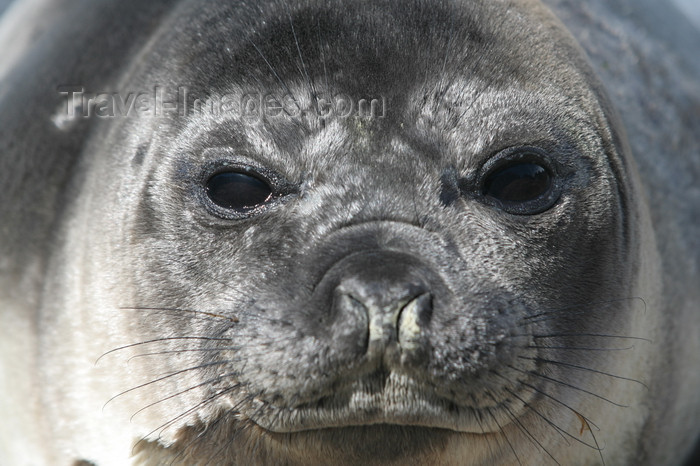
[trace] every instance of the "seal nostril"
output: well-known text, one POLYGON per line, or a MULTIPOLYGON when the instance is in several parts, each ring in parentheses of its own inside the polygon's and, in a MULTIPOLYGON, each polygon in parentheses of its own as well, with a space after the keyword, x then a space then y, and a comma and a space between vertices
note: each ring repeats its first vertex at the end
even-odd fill
POLYGON ((370 337, 368 320, 369 314, 368 310, 364 303, 353 296, 343 292, 337 294, 331 307, 331 318, 333 323, 330 325, 332 338, 336 344, 344 341, 351 348, 358 354, 362 354, 366 353, 370 337))
POLYGON ((433 306, 431 293, 423 293, 410 301, 401 309, 398 317, 397 328, 398 341, 403 352, 417 352, 423 345, 423 331, 427 326, 432 316, 433 306))

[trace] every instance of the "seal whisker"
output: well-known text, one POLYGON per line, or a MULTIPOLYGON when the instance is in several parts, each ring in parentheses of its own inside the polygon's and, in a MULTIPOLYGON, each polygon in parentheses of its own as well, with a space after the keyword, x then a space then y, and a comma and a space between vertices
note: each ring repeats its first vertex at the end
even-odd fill
MULTIPOLYGON (((479 410, 472 410, 475 419, 479 428, 487 443, 487 446, 490 452, 492 457, 494 457, 495 453, 492 447, 488 436, 483 426, 482 412, 479 410)), ((469 394, 470 397, 474 406, 478 406, 478 402, 474 394, 469 394)))
MULTIPOLYGON (((232 436, 231 436, 221 443, 221 444, 212 454, 208 454, 208 457, 204 466, 211 464, 219 456, 224 454, 227 449, 233 444, 242 431, 243 429, 235 431, 232 436)), ((235 412, 233 409, 218 418, 212 425, 214 427, 218 425, 226 416, 231 416, 235 412)))
POLYGON ((228 316, 207 311, 201 311, 183 308, 167 307, 156 307, 134 306, 130 306, 128 307, 119 307, 120 310, 151 311, 160 313, 183 314, 192 314, 204 321, 218 320, 222 320, 234 323, 240 322, 237 316, 228 316))
POLYGON ((630 350, 635 348, 634 345, 622 348, 604 348, 586 347, 564 346, 553 346, 531 345, 519 345, 511 343, 505 343, 511 346, 522 348, 532 349, 553 350, 559 350, 582 351, 600 351, 604 352, 609 351, 613 352, 618 351, 625 351, 630 350))
POLYGON ((629 406, 618 403, 613 401, 593 392, 562 381, 558 380, 535 371, 526 371, 515 367, 509 364, 507 367, 525 374, 529 374, 539 378, 541 378, 550 382, 562 385, 567 387, 590 395, 600 399, 616 406, 624 408, 629 408, 629 406))
MULTIPOLYGON (((246 397, 234 406, 218 416, 214 421, 207 425, 205 429, 179 448, 179 452, 173 457, 170 464, 174 464, 174 461, 182 457, 187 454, 187 450, 202 438, 203 434, 207 431, 214 431, 220 423, 240 412, 238 408, 246 402, 251 400, 247 397, 246 397)), ((232 435, 228 436, 224 442, 220 442, 221 446, 219 447, 212 453, 207 454, 208 458, 205 465, 209 464, 225 451, 238 437, 244 431, 245 427, 242 429, 237 429, 232 435)))
MULTIPOLYGON (((539 417, 541 418, 557 431, 558 434, 569 444, 571 443, 563 436, 567 436, 575 441, 588 447, 595 450, 600 451, 600 448, 595 445, 590 444, 576 437, 564 429, 559 426, 542 414, 529 403, 523 399, 514 392, 507 388, 505 388, 511 395, 515 397, 519 400, 539 417)), ((553 398, 551 398, 555 401, 559 402, 560 401, 553 398)), ((574 412, 580 416, 576 411, 572 410, 574 412)))
POLYGON ((236 389, 238 386, 228 387, 220 391, 198 403, 193 406, 164 424, 162 424, 146 434, 132 447, 132 454, 134 454, 137 447, 149 437, 160 430, 161 432, 158 436, 158 440, 160 440, 163 432, 166 428, 192 413, 205 406, 221 396, 236 389))
MULTIPOLYGON (((589 431, 595 445, 597 451, 601 460, 602 466, 606 465, 603 453, 603 448, 599 444, 594 432, 590 427, 591 422, 577 411, 572 409, 572 410, 578 417, 582 419, 589 431)), ((596 429, 599 430, 601 429, 596 429)))
MULTIPOLYGON (((562 432, 566 433, 554 423, 548 419, 522 398, 517 395, 517 394, 506 387, 503 389, 519 400, 529 409, 555 428, 557 432, 567 444, 570 444, 567 439, 563 436, 562 432)), ((512 380, 493 370, 490 370, 489 372, 503 379, 508 383, 512 383, 512 380)), ((521 383, 521 380, 515 380, 519 383, 521 383)))
MULTIPOLYGON (((223 454, 233 443, 238 435, 240 434, 241 430, 238 430, 221 445, 208 459, 204 466, 211 464, 218 456, 223 454)), ((226 415, 231 415, 234 413, 238 413, 238 407, 245 403, 254 400, 258 395, 249 394, 235 406, 227 411, 226 415)), ((258 442, 262 440, 257 436, 256 443, 253 448, 254 452, 257 448, 258 442)), ((217 420, 214 425, 218 424, 224 416, 220 416, 217 420)), ((252 421, 248 419, 247 424, 252 424, 252 421)), ((279 416, 280 412, 276 415, 279 416)), ((254 457, 256 455, 250 455, 254 457)))
MULTIPOLYGON (((211 464, 219 455, 223 455, 226 450, 233 444, 242 431, 243 429, 234 432, 232 436, 231 436, 223 442, 221 444, 212 454, 208 454, 208 457, 204 466, 211 464)), ((212 425, 212 427, 216 427, 224 418, 228 416, 232 416, 236 411, 231 409, 217 419, 212 425)))
POLYGON ((182 336, 178 337, 166 337, 154 339, 122 346, 115 348, 104 353, 96 360, 94 364, 97 365, 100 360, 104 357, 112 353, 123 350, 139 346, 156 343, 171 341, 193 340, 216 341, 233 341, 229 338, 204 337, 188 336, 182 336))
POLYGON ((631 336, 608 334, 586 333, 553 333, 549 334, 513 334, 512 337, 531 337, 537 339, 567 337, 590 337, 609 338, 626 339, 644 341, 649 343, 653 343, 653 340, 647 338, 635 336, 631 336))
POLYGON ((548 393, 524 381, 518 380, 519 383, 527 387, 537 393, 542 395, 559 404, 560 404, 583 418, 588 424, 593 426, 596 430, 600 431, 600 428, 588 418, 585 417, 579 413, 573 408, 567 404, 558 399, 554 397, 548 393))
POLYGON ((103 410, 110 402, 119 397, 126 394, 139 389, 159 382, 184 373, 218 365, 226 364, 226 361, 217 361, 219 362, 214 362, 203 364, 185 369, 179 370, 153 380, 149 382, 144 383, 132 388, 123 391, 109 399, 103 406, 103 410))
POLYGON ((517 463, 521 466, 523 465, 518 455, 503 428, 498 421, 496 417, 488 407, 484 410, 490 415, 494 422, 498 427, 502 435, 516 459, 517 463))
MULTIPOLYGON (((577 442, 597 451, 603 465, 606 465, 602 453, 602 448, 600 448, 595 436, 590 428, 588 429, 591 433, 594 442, 594 446, 576 437, 552 422, 538 412, 528 403, 517 395, 517 394, 506 388, 507 391, 520 400, 530 409, 543 419, 554 428, 558 431, 560 435, 564 434, 577 442)), ((571 408, 568 408, 574 413, 588 426, 588 420, 579 413, 571 408)), ((560 401, 550 397, 552 399, 557 402, 561 403, 560 401)), ((568 440, 566 444, 569 444, 568 440)))
MULTIPOLYGON (((149 404, 139 409, 130 417, 130 421, 133 421, 134 417, 140 413, 150 408, 168 400, 169 400, 198 388, 211 384, 224 379, 230 377, 237 375, 237 373, 234 372, 222 375, 207 380, 192 386, 188 388, 167 396, 149 404)), ((232 388, 242 385, 240 383, 236 383, 232 388)))
POLYGON ((519 355, 518 358, 527 360, 531 360, 539 363, 559 365, 560 366, 568 367, 579 370, 586 371, 603 375, 618 379, 637 383, 638 384, 649 390, 649 387, 644 383, 636 379, 621 376, 575 364, 541 358, 539 357, 530 357, 519 355))
MULTIPOLYGON (((517 415, 516 417, 506 404, 501 404, 501 405, 507 414, 519 429, 520 431, 524 433, 526 438, 534 445, 539 448, 547 454, 557 465, 561 466, 557 459, 543 446, 541 442, 534 437, 534 436, 520 420, 517 415)), ((491 393, 486 394, 498 405, 498 400, 494 398, 491 393)))
POLYGON ((224 346, 226 347, 212 348, 214 347, 202 348, 197 348, 177 350, 172 350, 156 352, 143 353, 133 356, 127 360, 127 363, 134 359, 139 358, 154 356, 158 356, 170 354, 174 354, 203 352, 211 352, 234 351, 241 350, 242 346, 224 346))
POLYGON ((521 320, 529 320, 536 319, 543 316, 562 313, 560 312, 568 312, 574 309, 582 309, 584 312, 593 307, 604 310, 606 306, 610 306, 624 302, 631 301, 638 301, 642 303, 644 311, 646 313, 646 301, 640 297, 629 297, 627 298, 623 298, 599 301, 591 301, 583 303, 575 304, 548 310, 529 315, 523 316, 521 320))
MULTIPOLYGON (((591 445, 576 437, 564 430, 555 425, 555 427, 565 434, 578 442, 583 444, 597 451, 600 457, 603 466, 606 464, 602 453, 602 449, 599 444, 591 427, 591 424, 596 430, 600 431, 600 429, 597 425, 574 409, 567 404, 547 393, 523 381, 518 380, 518 383, 529 388, 535 392, 540 394, 561 405, 568 409, 577 415, 585 424, 587 426, 593 440, 594 445, 591 445)), ((519 398, 524 404, 529 405, 514 393, 511 394, 519 398)), ((546 419, 547 422, 550 422, 546 419)))
MULTIPOLYGON (((200 311, 189 309, 170 307, 157 307, 132 306, 120 308, 124 310, 147 311, 153 311, 154 314, 161 314, 159 313, 180 315, 187 314, 194 314, 194 317, 188 317, 188 319, 195 319, 198 321, 224 321, 233 324, 240 324, 240 319, 236 316, 227 316, 209 311, 200 311)), ((264 308, 258 307, 253 303, 250 307, 246 308, 245 312, 246 318, 253 320, 254 319, 272 323, 282 323, 286 325, 293 325, 290 321, 272 317, 268 317, 264 315, 264 308)), ((299 312, 304 312, 304 309, 299 309, 299 312)))

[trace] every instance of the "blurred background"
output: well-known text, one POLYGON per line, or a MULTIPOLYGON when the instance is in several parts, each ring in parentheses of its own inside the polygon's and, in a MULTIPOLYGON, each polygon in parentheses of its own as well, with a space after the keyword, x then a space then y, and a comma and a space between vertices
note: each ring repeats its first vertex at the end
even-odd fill
POLYGON ((700 0, 672 0, 695 25, 696 27, 700 28, 700 0))

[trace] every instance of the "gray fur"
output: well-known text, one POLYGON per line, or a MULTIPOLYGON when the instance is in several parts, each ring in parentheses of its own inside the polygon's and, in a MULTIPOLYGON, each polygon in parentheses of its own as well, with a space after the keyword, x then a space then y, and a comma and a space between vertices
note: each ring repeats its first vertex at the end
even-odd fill
POLYGON ((0 24, 0 43, 20 36, 18 48, 0 59, 0 301, 3 315, 1 391, 0 464, 64 464, 84 460, 100 464, 542 464, 680 464, 698 438, 700 407, 700 222, 700 148, 700 65, 693 56, 700 34, 668 7, 650 17, 630 9, 639 2, 547 1, 592 58, 592 68, 559 21, 536 1, 363 1, 326 2, 74 1, 51 2, 51 16, 14 4, 0 24), (523 145, 541 147, 553 167, 559 199, 536 215, 508 214, 479 193, 484 164, 505 148, 523 145), (186 86, 192 96, 228 102, 230 112, 69 118, 57 85, 118 94, 186 86), (233 165, 260 168, 275 186, 276 198, 265 208, 237 218, 209 203, 202 185, 219 167, 233 165), (376 115, 319 118, 317 95, 382 100, 376 115), (255 120, 239 105, 246 96, 292 92, 287 115, 255 120))

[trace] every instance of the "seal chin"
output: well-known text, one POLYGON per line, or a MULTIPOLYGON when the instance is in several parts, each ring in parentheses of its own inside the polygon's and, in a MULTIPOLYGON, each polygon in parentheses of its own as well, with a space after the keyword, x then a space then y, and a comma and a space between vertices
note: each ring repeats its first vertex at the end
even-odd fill
POLYGON ((252 406, 250 420, 265 430, 278 433, 287 433, 313 430, 383 424, 441 429, 464 433, 483 434, 498 432, 503 424, 498 419, 500 411, 507 410, 511 419, 526 409, 527 400, 522 397, 517 404, 506 400, 500 401, 490 400, 488 405, 468 405, 461 403, 453 397, 446 397, 438 393, 434 387, 403 374, 378 372, 360 380, 353 381, 344 386, 335 387, 329 394, 311 402, 307 402, 291 408, 281 408, 257 399, 252 406))

